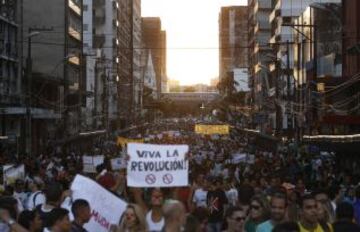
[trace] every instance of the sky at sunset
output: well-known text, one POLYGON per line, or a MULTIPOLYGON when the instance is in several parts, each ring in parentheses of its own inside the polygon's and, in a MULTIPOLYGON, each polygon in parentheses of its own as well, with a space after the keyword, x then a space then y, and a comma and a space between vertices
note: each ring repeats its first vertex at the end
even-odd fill
POLYGON ((160 17, 162 21, 162 29, 167 31, 167 72, 169 78, 178 80, 183 84, 191 84, 202 83, 209 84, 212 78, 218 77, 219 63, 219 53, 218 49, 219 45, 218 32, 218 18, 221 6, 240 5, 246 5, 247 0, 142 0, 142 17, 160 17))

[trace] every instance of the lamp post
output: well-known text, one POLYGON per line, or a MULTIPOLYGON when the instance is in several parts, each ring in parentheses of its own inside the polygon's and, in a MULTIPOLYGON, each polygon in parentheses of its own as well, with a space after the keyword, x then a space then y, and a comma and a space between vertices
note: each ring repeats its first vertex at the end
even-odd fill
POLYGON ((32 149, 32 131, 31 106, 31 95, 32 75, 32 51, 31 47, 32 43, 32 37, 34 37, 40 34, 40 32, 38 31, 33 31, 29 28, 28 41, 28 55, 26 61, 26 75, 27 79, 26 88, 26 118, 26 153, 30 155, 31 157, 32 149))
POLYGON ((205 110, 205 106, 203 102, 200 108, 201 109, 201 113, 202 121, 204 121, 204 112, 203 111, 205 110))

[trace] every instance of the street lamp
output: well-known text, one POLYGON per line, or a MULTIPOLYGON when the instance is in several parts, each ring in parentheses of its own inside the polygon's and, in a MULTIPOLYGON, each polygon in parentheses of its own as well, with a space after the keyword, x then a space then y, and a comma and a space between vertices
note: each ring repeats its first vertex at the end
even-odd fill
POLYGON ((32 43, 32 37, 34 37, 40 34, 40 32, 38 31, 33 31, 29 28, 29 33, 27 37, 28 39, 28 55, 26 61, 26 75, 27 79, 26 88, 27 95, 26 100, 26 123, 27 127, 26 132, 26 151, 31 157, 32 147, 32 140, 31 113, 31 95, 32 75, 32 51, 31 47, 32 43))

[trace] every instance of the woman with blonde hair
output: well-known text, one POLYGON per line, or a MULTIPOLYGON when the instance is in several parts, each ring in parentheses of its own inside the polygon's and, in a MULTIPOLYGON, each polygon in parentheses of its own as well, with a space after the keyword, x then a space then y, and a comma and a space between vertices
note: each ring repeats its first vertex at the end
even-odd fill
POLYGON ((113 232, 146 232, 148 231, 148 227, 146 223, 144 211, 137 205, 135 204, 129 204, 126 209, 121 218, 118 226, 113 226, 110 231, 113 232))

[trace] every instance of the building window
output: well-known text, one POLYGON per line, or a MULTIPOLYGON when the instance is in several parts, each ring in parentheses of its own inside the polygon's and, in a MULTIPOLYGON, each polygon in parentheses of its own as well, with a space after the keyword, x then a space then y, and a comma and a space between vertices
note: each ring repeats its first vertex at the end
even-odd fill
POLYGON ((83 11, 88 11, 88 5, 83 5, 83 11))
POLYGON ((86 24, 83 24, 83 29, 84 31, 88 31, 88 26, 90 25, 86 24))

